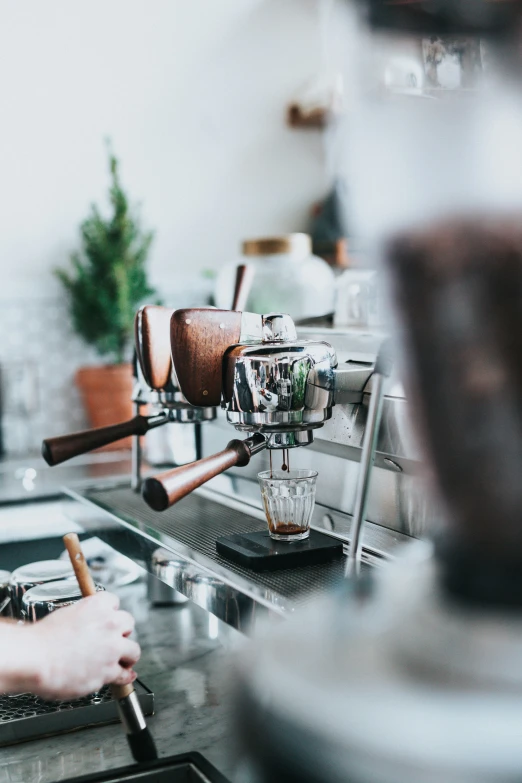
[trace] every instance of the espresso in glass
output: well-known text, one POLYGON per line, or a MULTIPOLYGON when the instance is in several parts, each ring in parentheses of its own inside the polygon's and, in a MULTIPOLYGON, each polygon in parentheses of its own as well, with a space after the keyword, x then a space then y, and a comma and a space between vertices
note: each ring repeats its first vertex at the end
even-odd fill
POLYGON ((310 524, 315 502, 317 472, 309 470, 294 470, 290 471, 265 471, 258 474, 258 478, 270 535, 273 540, 291 542, 301 541, 307 539, 310 533, 310 524))

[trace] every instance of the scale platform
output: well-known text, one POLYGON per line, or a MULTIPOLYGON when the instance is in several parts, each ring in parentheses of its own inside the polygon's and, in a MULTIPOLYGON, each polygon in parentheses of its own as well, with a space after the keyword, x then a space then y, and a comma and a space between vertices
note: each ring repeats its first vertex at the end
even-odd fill
POLYGON ((342 542, 322 533, 312 530, 308 539, 297 542, 284 542, 272 540, 267 530, 262 530, 257 532, 228 535, 217 539, 216 546, 217 553, 230 561, 237 563, 256 572, 277 571, 284 569, 299 568, 320 564, 324 564, 343 557, 343 546, 342 542))

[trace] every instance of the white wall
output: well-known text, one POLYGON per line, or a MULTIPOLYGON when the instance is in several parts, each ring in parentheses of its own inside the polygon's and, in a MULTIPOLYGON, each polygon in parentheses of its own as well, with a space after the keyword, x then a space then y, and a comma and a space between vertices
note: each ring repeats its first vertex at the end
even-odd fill
POLYGON ((2 280, 0 298, 59 293, 50 269, 65 263, 77 240, 77 228, 91 201, 104 201, 107 182, 104 137, 109 134, 122 164, 122 179, 134 200, 142 202, 144 222, 158 231, 151 258, 152 280, 171 291, 179 274, 186 276, 235 257, 241 237, 303 229, 310 205, 328 189, 320 132, 287 130, 284 123, 285 106, 299 88, 320 69, 319 0, 22 0, 0 1, 0 267, 2 280))

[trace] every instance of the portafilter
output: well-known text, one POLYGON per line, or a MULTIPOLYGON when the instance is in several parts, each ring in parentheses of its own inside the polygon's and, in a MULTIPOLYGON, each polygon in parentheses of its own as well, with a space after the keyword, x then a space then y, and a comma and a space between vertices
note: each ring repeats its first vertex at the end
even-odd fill
POLYGON ((289 449, 310 444, 313 440, 313 432, 330 418, 333 404, 337 402, 361 403, 363 390, 372 372, 371 366, 354 364, 339 369, 335 351, 327 342, 298 341, 294 323, 287 314, 262 315, 233 311, 193 309, 176 311, 171 318, 171 341, 174 368, 183 394, 192 405, 219 404, 226 409, 228 421, 238 430, 251 433, 247 440, 231 440, 225 451, 146 480, 143 486, 143 498, 155 510, 164 510, 194 489, 231 467, 247 465, 253 455, 265 449, 289 449))
POLYGON ((49 465, 54 466, 77 456, 130 436, 144 436, 149 430, 172 421, 190 423, 214 419, 215 411, 208 407, 196 411, 183 397, 178 386, 172 364, 170 341, 170 319, 174 311, 168 308, 147 304, 139 310, 135 318, 136 366, 136 382, 133 395, 137 415, 125 422, 44 440, 42 446, 42 455, 49 465), (152 405, 157 409, 151 416, 140 415, 141 406, 152 405))

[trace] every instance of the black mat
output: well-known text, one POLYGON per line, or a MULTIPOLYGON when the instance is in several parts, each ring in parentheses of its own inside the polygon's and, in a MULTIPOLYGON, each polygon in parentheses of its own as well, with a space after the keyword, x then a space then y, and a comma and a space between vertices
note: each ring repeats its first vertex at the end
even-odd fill
POLYGON ((242 534, 235 534, 216 539, 216 551, 222 556, 254 571, 273 571, 327 563, 333 560, 343 558, 343 546, 341 542, 329 536, 312 530, 308 539, 301 541, 292 542, 276 541, 272 539, 267 531, 242 534))

